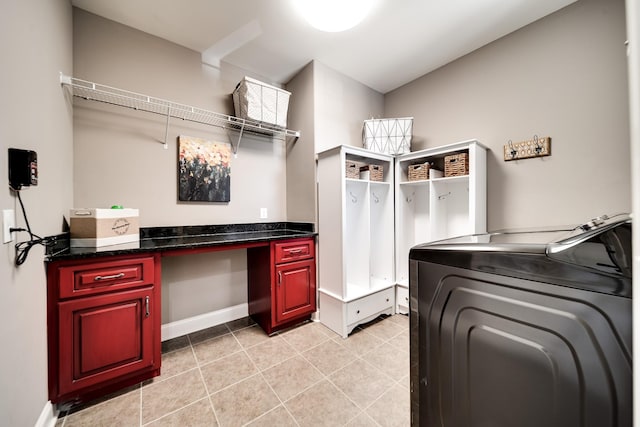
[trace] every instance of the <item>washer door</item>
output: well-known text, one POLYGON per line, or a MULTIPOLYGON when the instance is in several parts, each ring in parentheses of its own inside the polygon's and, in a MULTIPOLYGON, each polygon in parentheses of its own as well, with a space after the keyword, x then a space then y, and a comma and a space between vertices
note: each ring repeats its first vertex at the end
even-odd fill
POLYGON ((419 383, 419 401, 411 408, 422 426, 515 426, 524 427, 631 426, 632 419, 631 326, 631 299, 422 262, 417 267, 418 293, 418 377, 412 379, 414 385, 419 383))

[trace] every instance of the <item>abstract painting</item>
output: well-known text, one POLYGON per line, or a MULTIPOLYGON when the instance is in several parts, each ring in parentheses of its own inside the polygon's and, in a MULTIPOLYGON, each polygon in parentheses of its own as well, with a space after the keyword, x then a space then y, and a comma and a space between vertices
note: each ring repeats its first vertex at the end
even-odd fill
POLYGON ((179 136, 178 141, 178 193, 179 201, 210 202, 230 202, 230 173, 231 145, 227 143, 208 141, 199 137, 179 136))

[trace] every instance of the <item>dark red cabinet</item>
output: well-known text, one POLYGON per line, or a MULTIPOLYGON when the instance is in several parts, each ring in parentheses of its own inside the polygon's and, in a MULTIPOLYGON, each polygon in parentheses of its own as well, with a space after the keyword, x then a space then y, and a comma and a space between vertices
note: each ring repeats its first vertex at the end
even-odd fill
POLYGON ((49 389, 52 402, 87 400, 115 389, 153 377, 160 372, 160 304, 158 260, 152 256, 144 257, 137 256, 132 258, 110 258, 102 260, 63 262, 52 263, 48 266, 49 324, 49 389))
POLYGON ((210 247, 184 248, 159 252, 122 255, 108 255, 86 258, 52 261, 47 264, 48 307, 49 397, 52 402, 65 404, 86 401, 159 375, 161 360, 161 256, 165 256, 243 248, 247 248, 248 294, 249 315, 269 334, 309 319, 316 309, 316 280, 315 237, 265 241, 210 247))
POLYGON ((316 311, 316 283, 315 242, 313 238, 304 238, 273 242, 268 246, 247 249, 248 267, 248 289, 249 313, 256 322, 269 334, 293 325, 310 318, 311 314, 316 311))
POLYGON ((276 267, 275 304, 275 319, 277 324, 308 315, 315 311, 315 259, 301 261, 278 265, 276 267))

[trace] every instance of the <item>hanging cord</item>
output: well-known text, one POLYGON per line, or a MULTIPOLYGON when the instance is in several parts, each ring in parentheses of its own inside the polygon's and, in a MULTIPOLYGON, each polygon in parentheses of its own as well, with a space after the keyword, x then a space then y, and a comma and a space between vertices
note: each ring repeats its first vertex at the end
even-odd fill
POLYGON ((29 224, 25 208, 20 194, 20 190, 11 188, 17 195, 23 215, 24 220, 27 228, 13 228, 9 231, 16 232, 24 231, 29 232, 30 240, 28 241, 16 243, 15 247, 16 251, 16 256, 15 265, 18 266, 25 262, 29 252, 32 247, 39 244, 40 245, 47 246, 55 243, 55 239, 51 238, 43 238, 33 233, 29 224))

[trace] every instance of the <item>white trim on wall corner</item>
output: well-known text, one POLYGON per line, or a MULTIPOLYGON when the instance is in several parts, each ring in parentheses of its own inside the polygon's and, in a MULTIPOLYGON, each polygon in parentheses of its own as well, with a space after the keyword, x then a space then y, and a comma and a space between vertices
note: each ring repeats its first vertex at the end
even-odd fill
POLYGON ((35 427, 54 427, 58 419, 58 411, 54 409, 53 405, 52 405, 51 401, 47 401, 38 419, 35 424, 35 427))
POLYGON ((248 315, 248 304, 244 303, 238 305, 199 315, 162 325, 161 330, 161 340, 164 341, 191 333, 214 326, 245 317, 248 315))

